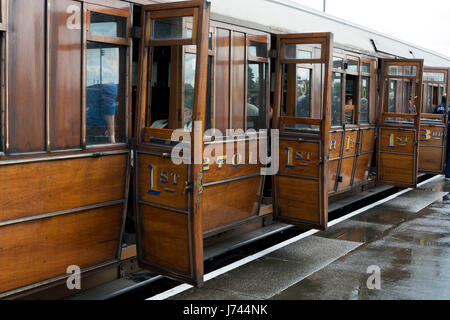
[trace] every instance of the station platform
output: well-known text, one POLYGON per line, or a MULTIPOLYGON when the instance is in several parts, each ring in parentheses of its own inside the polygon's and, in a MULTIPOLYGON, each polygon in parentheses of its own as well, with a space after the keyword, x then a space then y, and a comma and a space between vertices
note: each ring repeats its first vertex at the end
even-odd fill
POLYGON ((395 198, 334 225, 324 232, 318 232, 272 252, 256 260, 207 281, 203 288, 191 288, 168 298, 175 300, 254 300, 275 299, 290 300, 313 299, 450 299, 450 208, 450 184, 441 176, 436 179, 413 190, 406 192, 395 198), (372 274, 367 272, 370 266, 379 266, 381 285, 380 289, 368 289, 367 281, 372 274))

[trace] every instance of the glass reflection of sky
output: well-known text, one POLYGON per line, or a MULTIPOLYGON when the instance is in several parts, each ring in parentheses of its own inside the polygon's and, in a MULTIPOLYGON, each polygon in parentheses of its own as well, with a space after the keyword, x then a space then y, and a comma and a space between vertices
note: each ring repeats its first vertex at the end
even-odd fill
POLYGON ((94 23, 90 23, 90 33, 98 35, 113 37, 117 37, 118 36, 117 23, 115 22, 98 22, 94 23))
POLYGON ((192 86, 194 89, 195 85, 195 80, 196 60, 196 55, 194 54, 187 54, 187 56, 185 60, 185 85, 188 84, 192 86))
MULTIPOLYGON (((119 48, 104 48, 104 55, 102 58, 102 84, 110 83, 119 84, 119 48)), ((101 83, 100 82, 100 49, 88 49, 87 52, 87 86, 101 83)))

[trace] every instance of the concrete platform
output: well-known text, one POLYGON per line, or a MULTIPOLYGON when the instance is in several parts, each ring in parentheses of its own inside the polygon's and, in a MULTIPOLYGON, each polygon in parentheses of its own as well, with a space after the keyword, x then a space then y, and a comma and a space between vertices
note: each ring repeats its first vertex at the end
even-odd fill
POLYGON ((332 227, 325 231, 303 239, 257 260, 209 281, 201 289, 193 288, 175 296, 171 299, 191 300, 240 299, 284 299, 289 300, 312 299, 450 299, 450 219, 450 183, 445 183, 444 179, 439 179, 332 227), (381 290, 371 290, 367 289, 367 267, 377 265, 381 272, 381 290))

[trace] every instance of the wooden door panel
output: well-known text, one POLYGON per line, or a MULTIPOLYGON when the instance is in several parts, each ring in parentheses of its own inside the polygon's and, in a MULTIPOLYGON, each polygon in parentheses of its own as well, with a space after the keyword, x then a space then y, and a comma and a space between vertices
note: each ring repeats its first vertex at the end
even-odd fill
POLYGON ((320 183, 318 179, 301 179, 294 177, 279 176, 277 179, 277 204, 279 208, 279 218, 288 223, 296 220, 303 221, 306 223, 316 222, 318 228, 321 224, 321 215, 322 211, 320 194, 321 195, 320 183), (299 210, 300 207, 303 210, 299 210))
POLYGON ((338 158, 342 147, 342 132, 333 133, 330 140, 331 74, 333 37, 332 33, 318 33, 314 34, 298 34, 278 35, 278 50, 280 54, 277 60, 275 86, 275 107, 274 128, 280 128, 279 153, 279 159, 280 163, 279 172, 274 178, 274 216, 276 220, 295 225, 320 229, 326 229, 328 221, 328 192, 334 190, 329 181, 330 177, 336 176, 337 166, 337 160, 329 165, 330 155, 338 158), (293 73, 302 72, 302 76, 298 77, 293 73), (305 64, 309 64, 308 70, 304 68, 305 64), (286 71, 288 81, 284 80, 286 71), (296 52, 303 52, 299 56, 296 52), (303 90, 296 90, 300 86, 303 90))
POLYGON ((390 182, 394 183, 397 182, 405 184, 415 184, 414 175, 415 169, 414 164, 414 157, 407 155, 384 153, 380 155, 380 179, 389 183, 390 182))
POLYGON ((377 179, 378 183, 393 185, 401 187, 416 187, 418 175, 419 159, 418 151, 419 147, 419 133, 421 122, 423 79, 423 60, 415 59, 381 59, 381 65, 382 73, 380 79, 380 100, 377 145, 377 179))
POLYGON ((182 277, 190 277, 191 272, 189 251, 188 214, 169 210, 162 209, 143 204, 140 204, 141 228, 141 239, 140 258, 148 264, 160 269, 165 269, 168 265, 173 273, 178 274, 182 277))
MULTIPOLYGON (((169 129, 159 129, 151 128, 146 115, 151 113, 152 91, 150 87, 153 69, 154 48, 160 46, 171 46, 174 52, 181 52, 181 46, 195 46, 196 50, 192 121, 201 121, 204 125, 206 101, 209 22, 210 4, 203 0, 193 0, 142 6, 142 20, 145 24, 140 46, 138 98, 139 103, 137 127, 135 131, 138 139, 135 149, 137 161, 134 180, 138 258, 140 266, 168 277, 198 286, 203 285, 203 243, 202 224, 203 192, 203 163, 176 164, 171 160, 176 160, 171 157, 173 145, 171 141, 172 132, 176 129, 172 124, 173 120, 184 108, 183 103, 179 109, 170 104, 169 129), (181 39, 175 33, 170 40, 167 33, 151 29, 167 25, 162 23, 152 23, 157 19, 171 18, 175 26, 179 26, 186 37, 181 39)), ((182 94, 184 85, 182 77, 172 77, 176 85, 171 86, 170 102, 182 94)), ((194 160, 196 150, 203 150, 203 138, 191 142, 189 146, 192 155, 190 161, 194 160)), ((184 65, 182 54, 170 56, 182 69, 184 65)))
POLYGON ((446 140, 445 138, 446 128, 444 127, 422 126, 419 135, 419 171, 426 173, 442 173, 445 169, 444 165, 446 148, 446 140))

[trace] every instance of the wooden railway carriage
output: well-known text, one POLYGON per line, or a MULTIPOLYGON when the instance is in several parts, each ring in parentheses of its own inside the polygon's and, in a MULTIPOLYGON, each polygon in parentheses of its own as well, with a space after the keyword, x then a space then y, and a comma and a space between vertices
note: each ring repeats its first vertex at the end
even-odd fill
POLYGON ((416 186, 418 171, 438 173, 443 171, 447 117, 429 114, 444 92, 448 91, 448 60, 418 49, 416 53, 433 67, 423 68, 423 59, 404 59, 408 54, 389 50, 405 47, 402 43, 359 29, 357 40, 346 38, 355 29, 280 1, 266 1, 263 8, 254 0, 205 1, 201 0, 168 3, 164 1, 74 0, 1 0, 1 57, 0 234, 0 297, 17 296, 66 282, 71 265, 80 267, 83 275, 107 268, 117 272, 128 213, 135 221, 137 252, 140 266, 179 280, 198 285, 203 283, 204 247, 236 233, 262 227, 267 221, 261 207, 265 177, 261 174, 262 164, 253 164, 249 148, 265 136, 226 131, 270 128, 272 106, 273 110, 272 128, 280 129, 279 150, 280 170, 273 180, 273 215, 277 220, 292 224, 324 229, 328 221, 328 202, 351 191, 360 190, 369 183, 369 174, 376 155, 378 182, 403 186, 416 186), (370 51, 361 40, 371 38, 374 45, 370 51), (178 150, 177 135, 182 137, 184 150, 178 150), (246 150, 237 149, 240 141, 245 143, 246 150))

